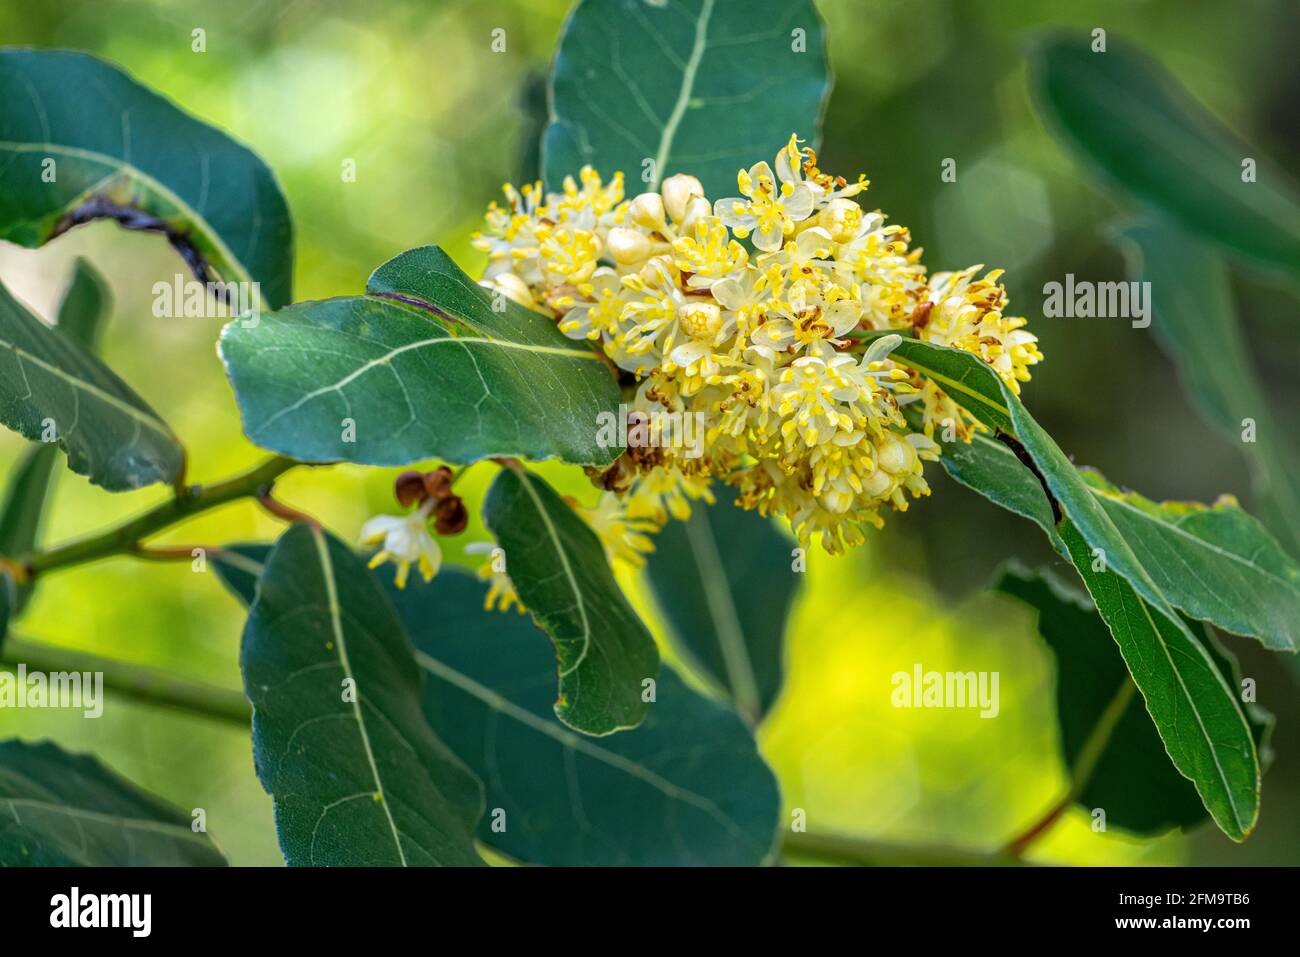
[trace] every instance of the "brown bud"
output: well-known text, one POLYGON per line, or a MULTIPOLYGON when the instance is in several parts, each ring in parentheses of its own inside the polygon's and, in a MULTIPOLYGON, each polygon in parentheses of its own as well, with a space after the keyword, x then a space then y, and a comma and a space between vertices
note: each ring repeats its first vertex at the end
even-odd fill
POLYGON ((410 507, 423 501, 428 494, 426 488, 424 475, 417 471, 406 471, 398 476, 394 484, 394 493, 397 501, 403 507, 410 507))
POLYGON ((428 495, 435 499, 441 499, 450 494, 454 475, 451 469, 446 466, 441 466, 423 476, 424 485, 428 495))
POLYGON ((464 531, 468 523, 468 514, 463 502, 459 497, 453 494, 448 494, 437 502, 433 510, 435 529, 439 535, 455 535, 464 531))
POLYGON ((606 470, 587 469, 587 473, 593 485, 608 491, 627 492, 636 476, 636 470, 629 455, 625 452, 606 470))

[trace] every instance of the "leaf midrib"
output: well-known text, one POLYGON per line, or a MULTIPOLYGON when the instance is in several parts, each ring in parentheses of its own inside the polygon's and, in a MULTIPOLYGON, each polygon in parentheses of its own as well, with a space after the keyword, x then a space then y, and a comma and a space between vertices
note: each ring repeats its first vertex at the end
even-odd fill
POLYGON ((401 839, 390 809, 384 785, 379 772, 360 704, 360 689, 352 672, 342 625, 341 611, 333 566, 323 532, 318 528, 312 528, 311 533, 320 563, 323 580, 326 588, 328 609, 337 657, 346 679, 352 683, 353 694, 350 702, 363 747, 375 785, 378 801, 383 809, 402 867, 408 866, 401 839))

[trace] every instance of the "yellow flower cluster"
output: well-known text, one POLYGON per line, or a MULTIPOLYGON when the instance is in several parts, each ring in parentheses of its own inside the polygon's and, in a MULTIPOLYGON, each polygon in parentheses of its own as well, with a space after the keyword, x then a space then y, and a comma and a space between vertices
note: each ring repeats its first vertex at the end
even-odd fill
POLYGON ((628 377, 633 412, 683 414, 703 423, 704 452, 654 441, 634 447, 598 481, 612 493, 590 515, 612 552, 624 556, 647 550, 650 524, 689 513, 689 499, 707 496, 710 479, 736 487, 741 505, 787 518, 805 547, 816 537, 832 554, 863 540, 864 526, 879 526, 882 505, 906 510, 908 497, 929 494, 921 463, 939 458, 936 427, 969 440, 974 419, 939 387, 890 359, 900 331, 977 354, 1015 390, 1042 357, 1022 318, 1005 317, 1006 295, 996 270, 978 278, 983 267, 928 275, 905 227, 890 225, 879 211, 866 212, 855 199, 869 184, 826 175, 817 168, 815 154, 792 137, 774 159, 738 173, 738 196, 710 202, 696 177, 672 175, 658 189, 625 200, 621 173, 607 184, 589 167, 564 182, 563 193, 543 195, 541 185, 505 189, 506 205, 492 204, 475 244, 490 257, 483 284, 556 319, 565 336, 594 340, 628 377), (918 410, 912 422, 903 413, 909 402, 918 410))

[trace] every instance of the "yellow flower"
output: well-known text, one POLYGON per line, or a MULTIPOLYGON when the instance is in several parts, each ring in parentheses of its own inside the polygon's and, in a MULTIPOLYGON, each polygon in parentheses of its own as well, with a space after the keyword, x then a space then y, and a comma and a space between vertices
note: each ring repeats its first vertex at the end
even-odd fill
POLYGON ((654 544, 650 536, 659 530, 661 524, 650 518, 630 515, 628 503, 615 493, 605 492, 593 508, 580 507, 579 512, 601 541, 611 564, 621 563, 634 568, 644 566, 645 555, 654 551, 654 544))
POLYGON ((466 554, 481 554, 489 556, 477 570, 478 577, 489 582, 489 589, 485 596, 484 610, 505 612, 514 606, 517 612, 522 614, 527 610, 520 599, 511 580, 505 570, 505 552, 493 542, 475 542, 465 545, 466 554))
POLYGON ((773 251, 781 248, 786 235, 793 233, 796 224, 808 218, 814 210, 815 198, 814 189, 804 182, 787 178, 778 183, 770 167, 764 160, 738 173, 738 187, 742 196, 717 200, 713 213, 740 238, 747 238, 752 232, 754 246, 763 251, 773 251))

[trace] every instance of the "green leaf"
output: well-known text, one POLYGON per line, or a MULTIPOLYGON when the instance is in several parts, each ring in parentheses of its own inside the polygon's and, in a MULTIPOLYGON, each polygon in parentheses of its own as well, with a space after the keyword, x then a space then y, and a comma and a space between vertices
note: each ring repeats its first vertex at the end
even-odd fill
POLYGON ((72 274, 58 311, 56 324, 59 330, 89 351, 97 351, 104 327, 111 313, 112 297, 107 283, 97 270, 85 259, 79 257, 74 262, 72 274))
POLYGON ((490 456, 551 457, 581 465, 608 465, 621 451, 598 444, 597 415, 618 408, 619 394, 614 377, 589 346, 563 337, 553 321, 501 297, 497 303, 436 247, 422 247, 402 254, 380 267, 369 280, 366 296, 303 303, 263 317, 255 326, 235 320, 224 329, 220 347, 249 438, 259 445, 305 461, 343 461, 392 466, 433 458, 462 463, 490 456))
POLYGON ((603 547, 593 531, 542 479, 522 469, 503 468, 493 483, 484 502, 484 519, 506 555, 507 571, 519 595, 540 628, 552 639, 559 668, 559 695, 554 706, 555 715, 569 727, 593 735, 602 735, 639 725, 647 710, 642 684, 657 674, 660 660, 653 638, 625 599, 611 572, 603 547))
POLYGON ((1103 180, 1146 207, 1157 210, 1203 238, 1260 265, 1300 276, 1300 197, 1284 171, 1226 128, 1155 62, 1133 48, 1111 40, 1105 53, 1092 53, 1087 37, 1051 36, 1037 44, 1031 52, 1032 83, 1040 110, 1066 143, 1103 180), (1256 182, 1243 182, 1243 159, 1257 161, 1256 182))
MULTIPOLYGON (((4 497, 0 502, 0 556, 18 557, 29 553, 38 544, 48 499, 54 488, 53 476, 59 449, 55 443, 41 443, 28 447, 11 468, 4 497)), ((84 259, 78 259, 58 313, 57 327, 90 351, 95 349, 101 329, 110 311, 108 290, 98 273, 84 259)), ((32 584, 16 585, 11 576, 7 576, 11 616, 19 615, 32 594, 32 584)), ((0 642, 3 642, 4 626, 0 622, 0 642)))
POLYGON ((427 673, 424 711, 437 734, 485 781, 487 814, 479 824, 478 839, 502 853, 529 864, 568 866, 673 865, 751 866, 762 863, 772 851, 781 806, 775 778, 759 755, 752 734, 731 710, 691 690, 666 666, 658 672, 656 700, 639 729, 597 740, 566 729, 551 713, 554 661, 526 615, 484 611, 485 585, 467 572, 445 568, 430 585, 401 589, 384 585, 416 646, 416 659, 427 673))
POLYGON ((716 489, 718 501, 712 506, 696 503, 687 522, 669 522, 655 537, 655 552, 648 557, 646 569, 658 601, 686 658, 725 692, 739 712, 754 724, 773 706, 782 686, 785 630, 798 581, 792 566, 792 544, 771 522, 735 506, 736 491, 726 486, 716 489))
POLYGON ((262 784, 273 797, 280 844, 289 865, 479 865, 471 834, 482 808, 479 782, 431 731, 421 712, 422 679, 409 641, 389 602, 359 559, 346 547, 314 527, 296 525, 284 534, 268 557, 244 633, 241 660, 247 694, 254 707, 253 734, 255 767, 262 784))
POLYGON ((209 556, 223 583, 247 608, 255 601, 258 583, 267 559, 274 546, 263 543, 236 543, 223 546, 215 552, 210 552, 209 556))
POLYGON ((161 418, 107 366, 71 338, 42 322, 19 302, 0 283, 0 422, 37 442, 46 437, 48 424, 67 452, 69 468, 111 491, 133 489, 155 482, 172 482, 182 469, 183 453, 179 442, 161 418))
MULTIPOLYGON (((1077 469, 1079 476, 1167 601, 1193 619, 1208 621, 1228 632, 1258 639, 1274 650, 1294 650, 1300 635, 1300 567, 1286 555, 1265 529, 1227 496, 1211 506, 1188 502, 1155 502, 1116 486, 1092 468, 1077 469)), ((1060 553, 1066 554, 1041 484, 1004 443, 978 433, 970 444, 956 442, 945 446, 942 461, 950 475, 1004 507, 1038 523, 1060 553)))
POLYGON ((113 218, 129 228, 157 230, 166 235, 192 268, 206 263, 222 282, 258 282, 265 301, 274 308, 291 301, 292 229, 286 202, 271 171, 252 152, 143 86, 115 66, 83 53, 10 49, 0 51, 0 157, 0 238, 34 249, 78 224, 99 218, 113 218))
POLYGON ((1092 469, 1080 472, 1107 514, 1162 594, 1193 619, 1207 620, 1233 634, 1254 637, 1273 650, 1295 651, 1300 637, 1300 567, 1285 554, 1267 531, 1228 495, 1211 506, 1193 502, 1153 502, 1134 492, 1121 490, 1092 469))
MULTIPOLYGON (((1145 542, 1136 548, 1117 527, 1102 499, 991 368, 973 355, 915 340, 903 339, 892 355, 933 379, 989 427, 1013 435, 1059 509, 1063 519, 1054 523, 1060 538, 1114 637, 1176 767, 1192 780, 1219 827, 1236 841, 1245 838, 1257 821, 1259 768, 1255 746, 1236 698, 1155 580, 1164 573, 1143 563, 1145 542)), ((987 492, 995 502, 1005 498, 1000 491, 987 492)))
POLYGON ((551 122, 543 137, 543 172, 548 188, 559 191, 562 180, 589 163, 607 177, 618 171, 652 191, 669 175, 686 172, 698 177, 711 200, 736 195, 737 171, 765 158, 768 163, 794 132, 818 145, 823 108, 831 86, 822 24, 811 0, 750 0, 746 3, 712 0, 683 0, 665 5, 629 0, 582 0, 570 15, 556 55, 551 83, 551 122))
POLYGON ((1076 527, 1068 520, 1060 526, 1067 548, 1100 614, 1108 626, 1175 766, 1193 782, 1204 804, 1222 831, 1237 842, 1250 834, 1258 818, 1261 767, 1253 737, 1235 696, 1202 644, 1181 619, 1146 601, 1133 584, 1112 569, 1096 571, 1098 554, 1088 546, 1076 527))
POLYGON ((32 744, 12 739, 0 743, 0 843, 0 866, 225 866, 226 860, 207 834, 193 832, 190 815, 142 791, 88 755, 69 754, 49 741, 32 744))
MULTIPOLYGON (((1123 659, 1109 639, 1108 629, 1088 597, 1058 581, 1052 574, 1013 567, 1004 569, 995 588, 1023 601, 1038 611, 1038 628, 1056 657, 1056 707, 1063 756, 1074 782, 1071 798, 1086 810, 1104 809, 1107 824, 1145 835, 1198 824, 1207 813, 1192 783, 1175 770, 1128 673, 1123 659)), ((1208 641, 1206 646, 1225 681, 1236 682, 1235 661, 1208 641)), ((1272 717, 1245 708, 1257 746, 1262 748, 1272 717)))
POLYGON ((1300 475, 1286 433, 1272 412, 1273 405, 1263 393, 1237 315, 1227 270, 1221 258, 1202 242, 1154 217, 1126 224, 1116 231, 1124 246, 1132 280, 1150 282, 1155 318, 1152 328, 1158 342, 1177 367, 1186 393, 1205 418, 1235 444, 1239 444, 1251 464, 1255 486, 1270 525, 1294 554, 1300 554, 1300 475), (1242 441, 1247 419, 1254 423, 1253 441, 1242 441))

